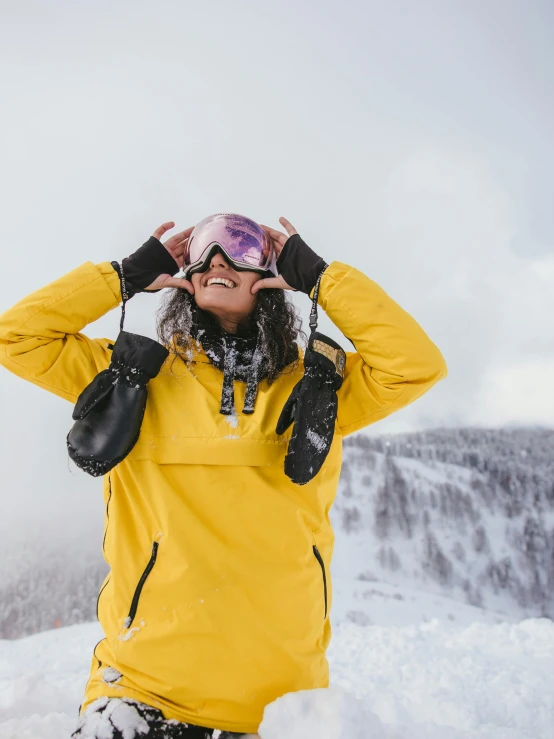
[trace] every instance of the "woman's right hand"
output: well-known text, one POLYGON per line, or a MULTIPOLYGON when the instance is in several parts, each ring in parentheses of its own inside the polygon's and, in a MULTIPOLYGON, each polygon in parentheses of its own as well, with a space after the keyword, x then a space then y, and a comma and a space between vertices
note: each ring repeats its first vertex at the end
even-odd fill
MULTIPOLYGON (((164 248, 168 251, 179 267, 182 268, 184 261, 184 254, 188 240, 194 228, 194 226, 188 228, 174 235, 164 242, 161 242, 162 237, 166 232, 174 227, 175 223, 171 221, 160 225, 151 235, 163 244, 164 248)), ((168 273, 160 275, 150 284, 143 289, 149 291, 158 290, 171 287, 175 288, 186 289, 192 296, 194 293, 194 287, 190 281, 182 278, 175 277, 168 273)))

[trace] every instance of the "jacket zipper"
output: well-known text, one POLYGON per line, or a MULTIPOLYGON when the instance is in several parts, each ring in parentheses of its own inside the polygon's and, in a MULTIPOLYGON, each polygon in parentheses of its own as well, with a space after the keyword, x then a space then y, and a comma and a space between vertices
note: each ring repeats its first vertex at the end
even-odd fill
POLYGON ((124 624, 125 628, 130 628, 131 625, 136 615, 137 610, 141 593, 145 583, 149 575, 153 568, 156 561, 159 544, 158 542, 153 542, 151 556, 149 561, 144 570, 135 590, 131 604, 130 610, 124 624))
POLYGON ((100 598, 104 590, 108 584, 110 580, 110 575, 109 575, 99 591, 97 598, 96 611, 96 617, 98 621, 99 619, 99 606, 100 598))
POLYGON ((316 545, 314 543, 313 548, 313 552, 320 565, 323 579, 324 597, 325 608, 324 613, 324 620, 327 616, 328 605, 327 586, 327 581, 325 567, 322 557, 316 545))
POLYGON ((109 525, 109 507, 111 499, 112 494, 111 477, 108 477, 109 490, 109 494, 108 499, 106 505, 106 525, 103 540, 102 549, 105 554, 105 545, 107 533, 109 525))
MULTIPOLYGON (((108 498, 106 505, 106 523, 102 545, 102 550, 105 555, 105 545, 107 533, 109 525, 109 507, 112 495, 111 476, 108 476, 109 493, 108 498)), ((100 598, 104 590, 108 584, 110 579, 111 573, 110 573, 101 588, 97 596, 96 613, 97 620, 99 620, 99 606, 100 598)))

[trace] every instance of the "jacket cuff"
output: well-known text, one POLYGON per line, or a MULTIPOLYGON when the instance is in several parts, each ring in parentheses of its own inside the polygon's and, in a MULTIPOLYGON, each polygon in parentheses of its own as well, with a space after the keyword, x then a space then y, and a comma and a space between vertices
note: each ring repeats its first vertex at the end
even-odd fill
POLYGON ((277 261, 277 270, 291 287, 309 295, 313 289, 319 276, 329 265, 308 246, 299 235, 295 234, 288 239, 281 252, 277 261))

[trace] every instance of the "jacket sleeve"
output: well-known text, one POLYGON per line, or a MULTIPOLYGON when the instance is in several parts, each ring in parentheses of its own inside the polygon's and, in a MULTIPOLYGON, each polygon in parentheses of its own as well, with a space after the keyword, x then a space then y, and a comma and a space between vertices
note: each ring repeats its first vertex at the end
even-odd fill
POLYGON ((339 262, 332 262, 322 276, 318 302, 332 321, 355 346, 357 352, 348 352, 343 385, 339 391, 338 424, 343 436, 352 433, 389 415, 417 399, 448 374, 445 361, 441 353, 415 320, 387 295, 378 285, 356 269, 339 262))
POLYGON ((15 374, 74 403, 81 392, 92 380, 97 373, 109 365, 111 354, 108 339, 91 340, 80 332, 83 328, 117 306, 121 300, 119 277, 109 261, 96 265, 88 262, 59 279, 25 298, 0 316, 0 363, 15 374))

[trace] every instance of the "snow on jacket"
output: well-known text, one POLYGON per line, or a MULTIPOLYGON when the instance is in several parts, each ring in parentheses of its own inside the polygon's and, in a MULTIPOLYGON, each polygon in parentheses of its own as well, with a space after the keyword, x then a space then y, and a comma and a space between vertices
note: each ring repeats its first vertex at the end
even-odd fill
MULTIPOLYGON (((105 522, 104 553, 111 570, 99 593, 98 615, 106 637, 96 646, 82 710, 100 696, 128 696, 161 709, 167 718, 237 732, 256 732, 266 705, 285 693, 328 686, 326 651, 330 638, 331 581, 329 571, 334 540, 329 515, 340 476, 342 437, 377 421, 415 400, 447 373, 442 355, 417 323, 376 284, 356 269, 334 261, 322 276, 319 303, 336 326, 354 343, 357 351, 348 353, 333 444, 321 472, 306 486, 295 485, 283 474, 284 457, 291 429, 281 438, 275 432, 277 418, 304 368, 284 372, 272 385, 262 381, 253 416, 238 414, 236 422, 219 413, 223 375, 201 352, 191 368, 170 356, 158 376, 149 383, 149 398, 139 440, 129 456, 104 478, 105 522)), ((119 279, 110 262, 95 265, 89 262, 23 300, 0 317, 0 362, 14 373, 73 403, 95 374, 109 366, 111 340, 87 338, 80 330, 121 303, 119 279)), ((235 382, 237 408, 243 407, 245 383, 235 382)))

